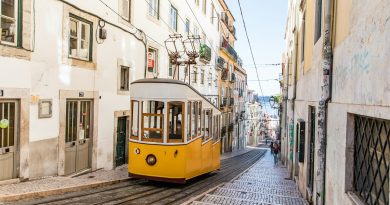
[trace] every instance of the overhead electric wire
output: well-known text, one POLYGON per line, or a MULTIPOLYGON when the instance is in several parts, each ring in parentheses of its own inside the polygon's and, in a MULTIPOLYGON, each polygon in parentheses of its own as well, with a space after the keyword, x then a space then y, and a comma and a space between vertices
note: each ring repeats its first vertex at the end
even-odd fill
POLYGON ((253 61, 254 67, 255 65, 256 75, 258 80, 259 86, 262 96, 264 96, 260 81, 258 72, 257 65, 255 61, 255 60, 252 48, 248 34, 246 25, 242 10, 240 2, 240 0, 238 0, 239 7, 240 9, 240 13, 242 18, 243 24, 245 31, 246 35, 250 50, 252 59, 253 61))

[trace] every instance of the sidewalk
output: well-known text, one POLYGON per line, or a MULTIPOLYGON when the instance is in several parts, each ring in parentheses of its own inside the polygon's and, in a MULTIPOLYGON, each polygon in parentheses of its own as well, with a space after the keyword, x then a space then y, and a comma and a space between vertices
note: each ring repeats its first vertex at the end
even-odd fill
POLYGON ((239 177, 209 193, 205 194, 202 198, 191 203, 197 205, 222 204, 259 205, 272 204, 295 205, 306 205, 308 204, 301 196, 296 187, 296 185, 293 181, 284 179, 288 176, 287 170, 279 165, 274 165, 273 156, 268 152, 264 157, 252 166, 252 167, 239 177))
MULTIPOLYGON (((99 187, 106 186, 129 180, 128 175, 127 164, 116 168, 115 170, 100 170, 76 177, 70 177, 58 176, 50 177, 12 184, 0 185, 0 202, 15 201, 25 199, 41 197, 78 191, 86 190, 99 187)), ((225 153, 221 155, 221 160, 226 159, 243 154, 252 150, 250 147, 246 149, 237 151, 230 153, 225 153)))
POLYGON ((76 177, 66 177, 60 176, 50 177, 12 184, 4 185, 0 185, 0 202, 13 201, 31 198, 40 197, 77 191, 89 189, 113 184, 128 180, 127 164, 116 168, 115 170, 100 170, 90 173, 76 177))

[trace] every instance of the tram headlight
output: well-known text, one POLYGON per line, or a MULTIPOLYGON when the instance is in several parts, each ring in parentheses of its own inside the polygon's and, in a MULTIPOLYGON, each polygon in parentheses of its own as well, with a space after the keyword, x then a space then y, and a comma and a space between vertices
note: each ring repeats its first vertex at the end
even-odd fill
POLYGON ((156 164, 157 160, 155 156, 156 155, 150 154, 146 157, 146 161, 148 165, 152 166, 156 164))

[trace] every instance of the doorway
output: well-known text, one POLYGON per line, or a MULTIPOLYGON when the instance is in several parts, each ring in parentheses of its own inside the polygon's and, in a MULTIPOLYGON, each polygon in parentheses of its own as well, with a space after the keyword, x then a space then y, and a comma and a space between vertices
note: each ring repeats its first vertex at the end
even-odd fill
POLYGON ((311 106, 309 108, 309 123, 310 123, 309 127, 310 131, 308 132, 309 136, 309 153, 308 176, 308 181, 307 185, 311 192, 313 191, 314 181, 314 163, 315 143, 315 124, 316 120, 315 115, 316 117, 316 112, 315 107, 311 106))
POLYGON ((18 151, 17 147, 18 141, 18 102, 14 100, 0 100, 0 181, 5 180, 13 179, 18 177, 17 166, 18 166, 17 161, 17 155, 18 151))
POLYGON ((65 139, 65 175, 67 175, 81 171, 87 169, 91 167, 92 138, 93 100, 66 100, 66 116, 65 139))
POLYGON ((129 133, 129 118, 125 116, 121 117, 118 117, 118 121, 116 135, 116 155, 115 164, 116 166, 120 166, 127 163, 128 159, 128 153, 127 148, 128 146, 127 141, 127 137, 129 133))

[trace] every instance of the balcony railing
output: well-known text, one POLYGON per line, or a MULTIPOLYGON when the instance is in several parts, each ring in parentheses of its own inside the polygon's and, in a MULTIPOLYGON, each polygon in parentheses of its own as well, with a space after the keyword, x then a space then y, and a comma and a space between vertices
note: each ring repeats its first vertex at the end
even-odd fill
POLYGON ((234 73, 232 73, 231 76, 230 80, 231 82, 235 82, 236 78, 234 73))
POLYGON ((222 70, 224 67, 225 63, 225 59, 221 58, 223 57, 218 57, 217 62, 217 66, 221 68, 222 70))
POLYGON ((199 54, 200 52, 200 60, 207 61, 208 63, 211 59, 211 48, 205 44, 201 44, 200 47, 199 54))
POLYGON ((225 38, 222 38, 221 47, 229 53, 229 54, 235 61, 236 63, 238 59, 238 55, 237 53, 234 49, 225 38))
POLYGON ((227 98, 226 97, 222 97, 220 106, 221 108, 227 106, 227 98))

